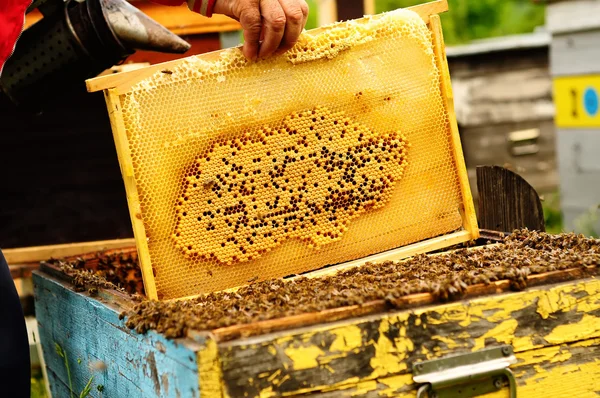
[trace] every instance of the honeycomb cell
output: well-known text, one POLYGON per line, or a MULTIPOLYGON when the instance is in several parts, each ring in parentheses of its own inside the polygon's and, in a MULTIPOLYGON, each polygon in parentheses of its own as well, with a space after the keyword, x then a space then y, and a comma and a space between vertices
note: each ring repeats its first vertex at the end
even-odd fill
POLYGON ((267 127, 231 140, 213 142, 185 174, 183 195, 176 201, 177 219, 173 237, 177 246, 189 257, 215 258, 220 262, 231 264, 256 258, 282 244, 285 240, 293 238, 299 239, 316 248, 341 239, 350 221, 364 213, 380 208, 387 204, 397 180, 401 178, 407 163, 407 144, 405 138, 397 132, 379 135, 364 126, 353 122, 342 113, 335 114, 325 107, 319 107, 312 110, 288 115, 279 127, 267 127))
POLYGON ((296 274, 374 254, 459 230, 464 225, 459 210, 462 200, 448 112, 430 30, 419 16, 409 11, 400 10, 361 21, 350 21, 303 34, 298 44, 288 53, 258 62, 247 62, 238 48, 184 59, 168 69, 173 73, 156 72, 120 95, 124 136, 135 181, 135 190, 127 191, 134 218, 143 222, 144 235, 137 234, 143 266, 152 269, 159 298, 169 299, 230 288, 256 280, 296 274))

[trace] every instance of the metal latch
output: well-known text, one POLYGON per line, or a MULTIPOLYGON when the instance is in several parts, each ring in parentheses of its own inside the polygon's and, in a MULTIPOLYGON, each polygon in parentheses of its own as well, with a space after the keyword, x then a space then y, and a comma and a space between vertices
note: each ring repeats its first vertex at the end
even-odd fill
POLYGON ((512 347, 507 345, 485 349, 471 353, 455 355, 443 358, 416 363, 413 366, 413 381, 418 384, 424 384, 418 389, 417 397, 441 398, 474 397, 493 392, 502 388, 508 383, 510 391, 510 398, 516 398, 516 381, 513 374, 508 367, 517 362, 512 347))

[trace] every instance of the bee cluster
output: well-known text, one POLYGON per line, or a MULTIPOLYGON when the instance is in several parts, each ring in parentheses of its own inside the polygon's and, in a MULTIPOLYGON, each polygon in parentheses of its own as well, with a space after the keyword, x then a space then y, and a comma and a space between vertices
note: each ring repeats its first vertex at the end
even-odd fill
POLYGON ((315 248, 340 239, 350 221, 368 211, 382 207, 388 202, 396 182, 401 178, 406 167, 408 143, 400 133, 377 134, 339 113, 333 113, 324 106, 315 109, 289 115, 279 128, 266 127, 254 133, 247 132, 243 137, 212 143, 186 174, 183 193, 176 206, 177 222, 173 237, 177 247, 190 257, 216 258, 221 263, 230 264, 254 259, 278 246, 287 239, 296 238, 315 248))
POLYGON ((48 263, 57 266, 64 272, 73 277, 73 283, 77 291, 83 291, 87 289, 90 293, 94 293, 98 288, 114 289, 132 295, 144 295, 143 280, 136 253, 124 253, 120 252, 110 254, 98 253, 91 259, 78 258, 72 261, 58 260, 53 259, 48 261, 48 263))
POLYGON ((503 280, 509 280, 513 291, 527 288, 528 276, 566 269, 581 268, 587 271, 595 269, 600 262, 600 241, 573 234, 552 235, 523 230, 514 232, 500 244, 468 249, 463 249, 436 255, 420 255, 405 261, 369 264, 320 278, 300 278, 288 281, 274 280, 252 283, 233 292, 217 292, 189 300, 163 302, 143 301, 121 316, 127 317, 127 326, 141 333, 152 329, 171 337, 183 337, 188 329, 204 330, 277 318, 361 304, 378 300, 390 300, 418 293, 430 293, 439 301, 459 299, 469 286, 503 280))

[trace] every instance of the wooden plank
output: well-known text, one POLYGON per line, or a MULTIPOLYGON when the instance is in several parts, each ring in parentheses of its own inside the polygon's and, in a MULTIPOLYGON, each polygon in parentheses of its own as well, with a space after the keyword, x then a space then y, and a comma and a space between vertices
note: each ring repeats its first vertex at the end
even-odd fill
POLYGON ((543 208, 539 197, 531 185, 516 173, 498 166, 478 166, 477 171, 477 183, 479 195, 479 212, 478 217, 481 228, 495 230, 509 233, 516 229, 527 228, 531 230, 545 231, 543 208))
POLYGON ((441 22, 438 14, 431 15, 429 24, 432 34, 434 50, 440 73, 441 88, 444 98, 446 110, 448 114, 449 126, 453 153, 461 189, 462 202, 461 213, 463 220, 463 226, 471 235, 471 239, 476 240, 479 236, 478 225, 472 195, 469 184, 469 179, 466 167, 460 139, 454 106, 454 99, 448 65, 446 57, 441 22))
POLYGON ((138 193, 130 154, 123 120, 121 104, 119 98, 114 89, 105 91, 105 97, 118 158, 127 194, 127 201, 133 228, 134 236, 139 245, 138 250, 139 261, 142 272, 146 296, 150 299, 157 299, 158 297, 155 281, 148 250, 144 224, 141 218, 141 212, 138 193))
MULTIPOLYGON (((131 86, 161 70, 175 67, 184 61, 184 59, 153 65, 143 69, 90 79, 86 80, 87 91, 92 92, 109 89, 116 89, 118 93, 125 93, 131 86)), ((447 0, 437 0, 435 1, 408 8, 412 11, 417 13, 426 23, 429 22, 429 16, 435 14, 447 11, 448 7, 447 0)), ((223 50, 197 56, 201 59, 209 61, 218 59, 223 50)), ((320 29, 316 29, 310 32, 320 32, 320 29)))
POLYGON ((410 372, 409 366, 416 361, 435 358, 455 353, 475 351, 491 345, 510 344, 519 353, 600 337, 600 280, 590 279, 581 281, 542 287, 521 292, 489 296, 437 306, 420 307, 412 310, 367 317, 281 333, 223 343, 220 348, 223 377, 227 393, 231 396, 275 396, 312 393, 372 382, 385 377, 406 377, 410 372))
MULTIPOLYGON (((517 353, 518 364, 510 366, 518 381, 517 396, 536 398, 556 398, 569 396, 578 397, 597 397, 600 393, 600 368, 597 359, 600 354, 600 339, 590 339, 574 343, 517 353)), ((391 397, 402 398, 415 397, 416 386, 412 380, 412 374, 382 378, 366 383, 350 384, 328 391, 307 395, 312 398, 328 398, 353 397, 360 396, 366 398, 391 397)), ((483 398, 506 398, 509 390, 505 387, 498 392, 479 396, 483 398)))
POLYGON ((54 397, 69 397, 69 382, 63 358, 57 354, 55 343, 67 354, 73 388, 77 396, 93 375, 92 396, 97 397, 199 397, 197 353, 203 344, 201 340, 170 340, 153 332, 141 335, 127 329, 119 318, 117 309, 88 296, 71 291, 68 286, 47 276, 36 273, 34 277, 36 288, 36 314, 39 326, 39 336, 42 346, 54 397), (97 389, 100 384, 103 390, 100 394, 97 389))
POLYGON ((3 253, 8 264, 13 265, 43 261, 53 258, 60 258, 80 255, 86 253, 105 250, 122 248, 135 246, 135 239, 119 239, 117 240, 112 240, 89 242, 76 243, 53 245, 32 247, 8 249, 4 249, 3 253))
POLYGON ((429 22, 431 16, 437 15, 441 13, 447 12, 449 8, 448 5, 448 0, 438 0, 430 2, 410 7, 406 8, 416 13, 427 23, 429 22))
POLYGON ((22 264, 13 265, 9 265, 9 270, 13 279, 24 278, 31 278, 32 271, 33 271, 39 268, 39 262, 35 262, 22 264))

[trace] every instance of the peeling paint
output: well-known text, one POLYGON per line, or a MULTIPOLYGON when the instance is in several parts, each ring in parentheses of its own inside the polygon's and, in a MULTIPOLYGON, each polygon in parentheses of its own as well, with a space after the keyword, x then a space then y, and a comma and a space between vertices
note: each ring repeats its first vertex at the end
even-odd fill
POLYGON ((330 351, 334 352, 338 351, 347 352, 360 347, 363 343, 362 338, 362 333, 360 328, 356 326, 351 325, 348 327, 336 334, 336 338, 330 347, 330 351))
MULTIPOLYGON (((396 376, 405 383, 411 379, 403 379, 414 361, 430 359, 458 352, 473 351, 495 344, 512 344, 517 353, 534 352, 548 357, 535 359, 547 361, 545 366, 562 364, 571 360, 570 353, 559 348, 543 353, 549 346, 570 343, 582 338, 600 337, 600 305, 600 282, 595 280, 553 286, 520 292, 482 297, 464 302, 458 302, 349 320, 271 338, 265 337, 256 339, 255 349, 232 342, 223 353, 234 370, 239 373, 236 366, 248 366, 248 374, 264 373, 269 377, 280 368, 283 372, 269 383, 264 378, 244 387, 238 387, 240 393, 253 389, 278 395, 296 394, 344 388, 354 384, 378 381, 378 392, 391 389, 382 384, 381 380, 396 376), (256 349, 255 356, 263 358, 260 365, 244 351, 256 349), (286 384, 279 383, 287 375, 286 384), (242 360, 249 357, 247 365, 242 360)), ((523 364, 529 373, 520 372, 521 377, 532 378, 533 365, 523 364)), ((521 363, 527 357, 520 356, 521 363)))
POLYGON ((560 325, 553 329, 551 333, 544 337, 546 341, 551 344, 559 344, 565 341, 575 341, 597 336, 600 328, 600 318, 590 315, 584 314, 581 320, 577 323, 577 327, 575 327, 571 324, 560 325))
POLYGON ((370 381, 368 381, 360 383, 357 384, 356 391, 351 395, 354 396, 364 396, 367 392, 371 391, 376 390, 377 386, 377 382, 374 380, 370 381))
POLYGON ((307 347, 301 347, 295 348, 291 347, 284 350, 285 354, 292 362, 292 369, 297 370, 308 369, 313 368, 319 366, 319 362, 317 360, 318 357, 326 355, 319 347, 313 346, 309 346, 307 347))
POLYGON ((217 343, 212 338, 207 338, 204 342, 203 347, 199 350, 197 355, 198 365, 198 379, 201 397, 223 397, 223 389, 221 368, 217 343))
MULTIPOLYGON (((385 319, 380 323, 379 330, 379 339, 375 342, 373 344, 375 348, 375 355, 370 361, 371 367, 374 369, 373 374, 376 376, 388 374, 393 374, 407 369, 407 364, 398 359, 404 359, 403 350, 399 350, 395 340, 391 340, 385 335, 390 329, 390 322, 385 319)), ((405 338, 402 345, 406 348, 408 346, 412 347, 412 342, 408 339, 405 338)))

